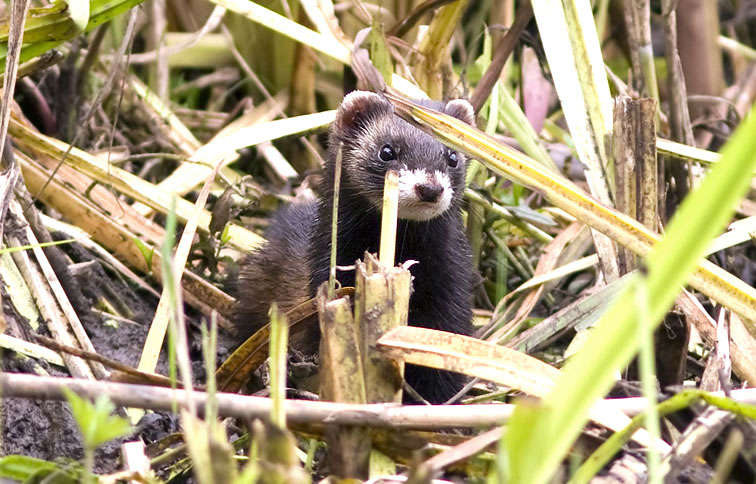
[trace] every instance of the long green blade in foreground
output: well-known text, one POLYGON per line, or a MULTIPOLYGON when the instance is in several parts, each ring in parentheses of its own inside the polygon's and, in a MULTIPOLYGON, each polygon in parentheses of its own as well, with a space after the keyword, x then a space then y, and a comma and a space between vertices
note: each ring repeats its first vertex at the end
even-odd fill
POLYGON ((616 371, 627 364, 639 348, 638 319, 640 310, 635 302, 637 284, 646 284, 647 299, 645 313, 656 327, 693 271, 713 237, 718 234, 732 215, 736 203, 741 199, 750 183, 750 175, 756 167, 756 115, 752 110, 723 150, 721 163, 713 168, 700 187, 686 199, 669 226, 666 237, 649 255, 647 261, 648 275, 626 289, 615 306, 608 312, 584 346, 585 350, 576 355, 568 364, 552 392, 537 406, 519 404, 510 423, 506 438, 511 483, 545 483, 552 476, 587 420, 587 414, 592 404, 609 390, 616 371))

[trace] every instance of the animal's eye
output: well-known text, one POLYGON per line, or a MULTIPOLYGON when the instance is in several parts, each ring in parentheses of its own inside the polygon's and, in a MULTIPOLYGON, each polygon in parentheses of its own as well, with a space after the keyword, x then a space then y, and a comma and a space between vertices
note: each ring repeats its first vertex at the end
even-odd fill
POLYGON ((447 154, 447 160, 448 166, 452 168, 456 168, 459 164, 458 157, 457 153, 453 151, 449 151, 447 154))
POLYGON ((384 145, 379 152, 379 156, 381 160, 388 162, 396 159, 396 154, 393 148, 389 145, 384 145))

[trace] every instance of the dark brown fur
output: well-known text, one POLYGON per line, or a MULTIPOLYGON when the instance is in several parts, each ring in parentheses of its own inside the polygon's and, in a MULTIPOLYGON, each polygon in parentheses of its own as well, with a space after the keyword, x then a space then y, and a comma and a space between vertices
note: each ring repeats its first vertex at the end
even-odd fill
MULTIPOLYGON (((307 222, 315 217, 315 202, 307 203, 292 204, 278 211, 274 216, 266 233, 267 243, 261 248, 249 254, 241 261, 239 273, 235 283, 234 291, 237 295, 236 324, 237 333, 245 339, 269 322, 268 313, 271 304, 276 301, 281 312, 285 312, 310 298, 310 270, 307 256, 313 229, 312 224, 307 222)), ((296 337, 291 340, 291 344, 301 351, 310 352, 317 348, 313 338, 306 335, 303 339, 296 337)))

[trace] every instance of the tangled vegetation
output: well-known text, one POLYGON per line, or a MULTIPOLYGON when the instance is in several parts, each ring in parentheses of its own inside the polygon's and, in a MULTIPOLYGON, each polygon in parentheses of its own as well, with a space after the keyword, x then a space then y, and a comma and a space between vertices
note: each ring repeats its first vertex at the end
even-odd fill
POLYGON ((14 0, 0 4, 0 60, 4 74, 0 120, 0 254, 2 441, 0 477, 19 482, 189 482, 208 483, 345 481, 394 482, 755 482, 756 464, 753 448, 756 413, 756 255, 756 117, 749 115, 756 93, 756 5, 753 1, 541 0, 314 1, 186 0, 14 0), (477 277, 473 300, 476 339, 407 325, 411 272, 394 262, 396 195, 387 176, 380 253, 356 262, 356 287, 337 287, 333 280, 313 299, 286 312, 271 308, 271 323, 241 344, 234 332, 234 284, 241 257, 265 244, 265 231, 275 210, 296 200, 316 196, 327 146, 325 132, 347 90, 379 91, 399 115, 470 158, 465 179, 464 218, 477 277), (469 384, 446 405, 402 405, 401 372, 404 362, 467 374, 469 384), (473 127, 412 101, 468 99, 478 124, 473 127), (289 340, 317 327, 323 332, 319 356, 287 351, 289 340))

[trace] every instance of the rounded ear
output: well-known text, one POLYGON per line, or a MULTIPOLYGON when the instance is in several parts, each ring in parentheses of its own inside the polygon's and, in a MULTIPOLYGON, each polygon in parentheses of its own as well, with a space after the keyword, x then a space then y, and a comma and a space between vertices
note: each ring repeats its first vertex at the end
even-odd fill
POLYGON ((379 95, 368 91, 353 91, 344 98, 340 106, 335 119, 336 126, 339 132, 348 132, 365 125, 367 121, 382 116, 393 114, 393 107, 389 102, 379 95))
POLYGON ((472 105, 467 101, 463 99, 458 99, 447 102, 444 108, 444 112, 470 125, 475 126, 475 114, 472 105))

